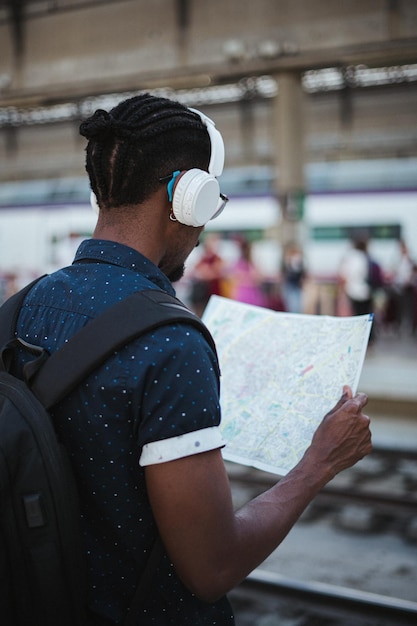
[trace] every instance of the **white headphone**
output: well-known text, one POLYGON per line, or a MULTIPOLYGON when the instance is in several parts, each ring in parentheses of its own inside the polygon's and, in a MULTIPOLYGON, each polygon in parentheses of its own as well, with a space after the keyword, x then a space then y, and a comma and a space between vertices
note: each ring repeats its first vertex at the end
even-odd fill
POLYGON ((92 190, 90 193, 90 204, 94 212, 98 215, 99 213, 99 206, 96 195, 95 194, 92 190))
MULTIPOLYGON (((211 119, 196 109, 190 108, 190 110, 197 114, 206 127, 210 138, 211 152, 208 172, 195 168, 186 171, 180 175, 180 171, 173 172, 172 176, 168 183, 168 197, 172 203, 173 219, 183 224, 196 227, 202 226, 219 215, 227 202, 227 197, 221 194, 219 184, 216 177, 221 175, 224 167, 225 151, 222 136, 211 119)), ((95 194, 91 191, 90 202, 93 209, 98 214, 99 208, 95 194)))
POLYGON ((219 184, 216 177, 221 175, 224 167, 225 152, 223 140, 213 121, 198 110, 192 108, 188 109, 197 114, 206 127, 210 138, 211 148, 211 153, 208 172, 195 168, 188 170, 179 177, 180 171, 174 172, 168 187, 168 193, 175 219, 183 224, 196 227, 202 226, 219 214, 223 208, 227 199, 220 194, 219 184))

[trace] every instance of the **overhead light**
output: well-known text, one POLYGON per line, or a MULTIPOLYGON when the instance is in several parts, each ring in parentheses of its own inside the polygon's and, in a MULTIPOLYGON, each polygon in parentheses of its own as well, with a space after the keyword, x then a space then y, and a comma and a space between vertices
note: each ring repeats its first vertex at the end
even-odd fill
POLYGON ((270 39, 268 40, 261 41, 258 45, 257 49, 259 57, 266 59, 273 59, 279 57, 282 53, 282 48, 279 42, 270 39))
POLYGON ((3 73, 1 74, 0 75, 0 90, 8 88, 12 82, 11 75, 7 73, 3 73))
POLYGON ((242 40, 236 39, 231 39, 224 42, 223 47, 223 52, 226 58, 231 61, 236 62, 244 60, 246 57, 246 50, 245 45, 242 40))

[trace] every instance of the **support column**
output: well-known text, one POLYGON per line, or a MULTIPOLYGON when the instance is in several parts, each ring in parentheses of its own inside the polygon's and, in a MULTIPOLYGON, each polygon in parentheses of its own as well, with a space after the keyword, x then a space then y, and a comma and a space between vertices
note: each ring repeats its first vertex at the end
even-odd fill
POLYGON ((304 164, 304 122, 305 118, 304 103, 304 95, 300 73, 286 72, 278 75, 278 94, 275 100, 274 109, 274 120, 276 155, 276 191, 280 202, 282 213, 282 220, 280 238, 281 246, 293 240, 302 246, 303 240, 301 227, 303 214, 305 187, 304 164))

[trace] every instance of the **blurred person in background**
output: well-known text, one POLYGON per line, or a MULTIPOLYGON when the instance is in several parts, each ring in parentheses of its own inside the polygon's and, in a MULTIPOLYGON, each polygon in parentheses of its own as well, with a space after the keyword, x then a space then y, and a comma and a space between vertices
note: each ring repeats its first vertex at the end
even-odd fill
POLYGON ((399 254, 395 263, 395 267, 391 275, 388 290, 388 298, 386 316, 386 323, 388 327, 398 333, 407 335, 414 331, 415 307, 414 262, 410 255, 406 242, 403 240, 399 240, 399 254))
POLYGON ((259 306, 267 306, 268 302, 265 291, 263 289, 264 277, 256 265, 252 256, 252 244, 246 237, 242 236, 237 239, 239 250, 239 256, 236 262, 230 267, 228 272, 229 292, 230 297, 238 301, 259 306))
POLYGON ((303 286, 306 274, 305 270, 302 250, 299 245, 294 242, 290 242, 284 247, 281 268, 282 292, 286 311, 293 313, 301 313, 303 310, 303 286))
MULTIPOLYGON (((374 291, 380 287, 381 275, 380 266, 375 260, 371 258, 368 252, 368 241, 366 237, 361 234, 353 238, 351 247, 346 253, 343 258, 339 270, 339 279, 341 287, 348 299, 352 315, 356 315, 373 314, 375 309, 374 302, 374 291)), ((375 319, 374 317, 370 338, 370 344, 375 340, 375 319)))
POLYGON ((201 316, 209 300, 212 295, 223 295, 222 284, 225 273, 225 263, 219 251, 219 238, 217 234, 210 233, 206 235, 202 244, 203 248, 203 253, 193 268, 190 279, 190 287, 189 298, 190 304, 193 310, 197 315, 201 316))
POLYGON ((417 263, 413 263, 412 281, 413 301, 413 305, 412 330, 412 334, 415 335, 417 334, 417 263))

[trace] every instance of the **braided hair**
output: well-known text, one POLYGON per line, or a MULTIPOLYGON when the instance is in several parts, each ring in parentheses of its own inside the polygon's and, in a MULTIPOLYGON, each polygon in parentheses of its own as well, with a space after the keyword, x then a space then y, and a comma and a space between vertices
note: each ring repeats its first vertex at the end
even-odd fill
POLYGON ((178 102, 148 94, 142 94, 121 102, 109 112, 99 109, 80 125, 80 134, 88 139, 86 151, 86 170, 89 176, 91 187, 97 198, 101 209, 140 203, 150 197, 162 184, 159 179, 167 176, 176 170, 187 170, 192 168, 207 169, 210 157, 210 139, 206 128, 198 115, 178 102))

